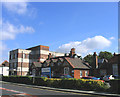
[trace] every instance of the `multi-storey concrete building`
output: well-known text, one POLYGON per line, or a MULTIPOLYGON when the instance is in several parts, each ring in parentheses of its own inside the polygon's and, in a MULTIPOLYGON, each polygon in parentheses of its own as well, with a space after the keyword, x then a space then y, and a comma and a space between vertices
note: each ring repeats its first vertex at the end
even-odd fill
POLYGON ((9 59, 9 75, 20 75, 24 76, 27 75, 28 71, 29 73, 29 68, 32 64, 34 62, 44 62, 48 57, 48 56, 50 52, 52 56, 64 56, 64 53, 60 53, 54 52, 49 51, 49 46, 46 46, 40 45, 38 46, 33 47, 26 49, 18 49, 10 51, 9 56, 10 54, 9 59))

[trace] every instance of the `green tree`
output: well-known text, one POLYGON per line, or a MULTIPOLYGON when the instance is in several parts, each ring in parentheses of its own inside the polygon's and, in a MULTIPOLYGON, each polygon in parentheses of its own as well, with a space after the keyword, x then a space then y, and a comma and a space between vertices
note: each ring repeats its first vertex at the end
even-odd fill
POLYGON ((84 61, 89 63, 91 66, 93 63, 94 59, 93 55, 90 54, 86 56, 83 58, 84 61))
POLYGON ((99 59, 107 59, 107 60, 111 58, 113 55, 111 52, 103 51, 105 52, 101 51, 99 54, 99 59))

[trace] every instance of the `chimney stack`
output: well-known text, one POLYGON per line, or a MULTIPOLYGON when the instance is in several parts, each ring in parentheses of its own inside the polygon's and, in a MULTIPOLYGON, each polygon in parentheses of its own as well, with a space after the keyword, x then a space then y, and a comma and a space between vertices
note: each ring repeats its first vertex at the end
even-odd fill
POLYGON ((116 55, 115 51, 113 55, 115 56, 116 55))
POLYGON ((75 48, 72 48, 70 52, 70 55, 72 58, 75 53, 75 48))
POLYGON ((93 68, 97 68, 98 66, 98 58, 96 53, 95 51, 93 55, 94 57, 94 64, 93 68))

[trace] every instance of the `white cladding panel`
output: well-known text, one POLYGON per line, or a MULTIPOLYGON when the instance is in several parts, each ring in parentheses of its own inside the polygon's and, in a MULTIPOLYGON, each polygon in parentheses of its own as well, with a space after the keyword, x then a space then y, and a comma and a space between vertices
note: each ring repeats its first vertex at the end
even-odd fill
POLYGON ((3 67, 3 74, 4 76, 8 76, 9 74, 9 67, 3 67))
POLYGON ((49 55, 49 51, 44 50, 40 50, 40 54, 42 54, 49 55))
POLYGON ((31 62, 30 59, 28 59, 18 58, 18 62, 25 62, 27 63, 31 62))
MULTIPOLYGON (((29 71, 29 68, 22 67, 22 71, 29 71)), ((21 71, 21 67, 18 67, 17 71, 21 71)))
POLYGON ((2 75, 7 76, 9 75, 9 67, 3 67, 3 70, 2 67, 0 67, 0 74, 4 74, 2 75))
POLYGON ((40 59, 41 62, 43 62, 47 59, 40 59))
POLYGON ((31 53, 31 50, 28 50, 18 49, 18 53, 23 53, 27 54, 31 53))
POLYGON ((64 53, 52 52, 48 52, 50 53, 54 56, 64 56, 64 53))

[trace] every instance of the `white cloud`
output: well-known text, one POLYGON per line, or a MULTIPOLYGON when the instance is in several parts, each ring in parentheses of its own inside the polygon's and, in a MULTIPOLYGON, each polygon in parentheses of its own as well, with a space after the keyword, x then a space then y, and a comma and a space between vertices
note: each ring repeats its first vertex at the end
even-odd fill
POLYGON ((110 37, 111 38, 108 38, 112 40, 116 38, 114 37, 110 37))
POLYGON ((18 2, 5 2, 3 4, 5 8, 9 11, 14 12, 19 14, 23 14, 27 12, 27 7, 28 5, 26 1, 24 0, 22 1, 24 2, 19 2, 21 0, 16 1, 18 2))
POLYGON ((34 29, 32 27, 26 26, 26 27, 22 25, 18 25, 18 26, 12 24, 8 22, 2 22, 2 20, 0 20, 0 63, 3 62, 3 61, 8 59, 8 54, 9 50, 10 50, 4 42, 3 40, 6 40, 15 39, 17 34, 30 33, 34 32, 34 29))
POLYGON ((30 33, 34 32, 34 29, 33 28, 28 26, 24 27, 25 26, 21 25, 16 26, 8 22, 3 22, 2 25, 2 33, 1 31, 2 35, 1 33, 2 37, 1 39, 0 37, 0 40, 6 40, 11 39, 15 39, 16 35, 20 33, 30 33))
POLYGON ((74 47, 76 49, 76 53, 82 55, 82 54, 86 54, 91 52, 96 49, 103 49, 110 46, 111 45, 111 41, 110 41, 104 37, 102 36, 94 36, 96 37, 88 38, 87 39, 80 42, 80 41, 71 42, 66 44, 64 44, 60 46, 59 47, 57 50, 58 52, 62 52, 67 53, 71 50, 70 49, 74 47))

